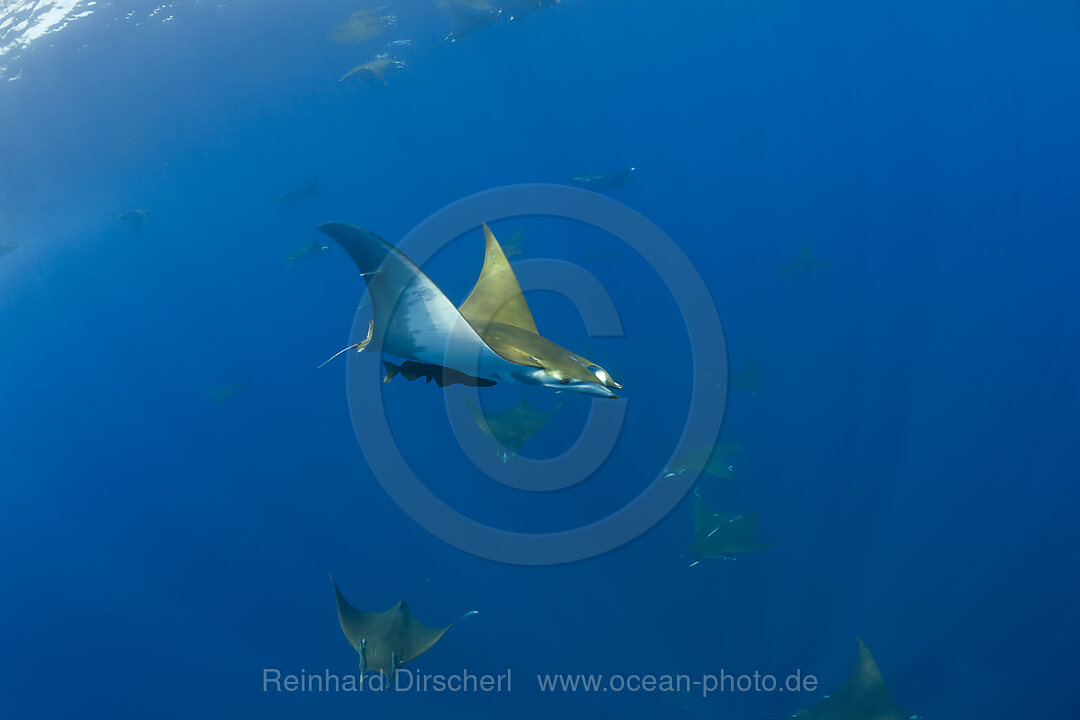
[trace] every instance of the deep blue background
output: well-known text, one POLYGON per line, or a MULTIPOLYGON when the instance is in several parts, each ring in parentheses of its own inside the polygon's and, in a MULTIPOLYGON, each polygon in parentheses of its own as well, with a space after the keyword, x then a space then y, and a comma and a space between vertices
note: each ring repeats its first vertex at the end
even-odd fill
MULTIPOLYGON (((857 634, 868 641, 899 704, 929 717, 1060 717, 1072 712, 1077 620, 1076 436, 1080 210, 1080 11, 1073 2, 727 2, 575 0, 447 45, 448 17, 425 2, 395 2, 400 27, 357 48, 328 39, 356 4, 330 1, 179 5, 172 21, 115 21, 130 5, 142 19, 154 5, 116 2, 32 48, 20 59, 21 79, 0 86, 0 244, 21 244, 0 261, 0 637, 4 717, 129 717, 377 715, 639 717, 675 712, 665 696, 537 696, 535 672, 815 672, 830 690, 851 671, 857 634), (659 223, 693 258, 716 296, 736 370, 753 354, 762 368, 760 395, 732 394, 723 437, 741 442, 737 480, 708 484, 717 500, 760 511, 762 538, 782 546, 739 561, 686 566, 689 502, 643 538, 607 556, 563 568, 500 567, 445 546, 409 520, 376 484, 351 433, 341 365, 314 367, 343 344, 363 285, 340 251, 291 268, 281 262, 325 219, 358 223, 394 240, 446 202, 487 187, 610 170, 636 165, 636 179, 611 194, 659 223), (356 656, 341 639, 326 573, 332 570, 355 605, 376 610, 406 596, 421 620, 434 624, 480 609, 416 665, 427 671, 515 672, 515 692, 507 696, 262 694, 262 667, 352 670, 356 656), (408 71, 390 75, 388 86, 339 85, 336 78, 398 37, 412 38, 408 71), (776 277, 806 239, 832 267, 804 278, 776 277), (271 199, 318 172, 322 195, 287 211, 271 199), (134 206, 156 211, 137 237, 115 216, 134 206), (218 406, 202 390, 236 381, 241 391, 218 406)), ((410 418, 418 469, 431 465, 432 486, 482 519, 526 529, 574 525, 615 508, 649 481, 634 470, 665 459, 688 393, 686 343, 662 284, 624 248, 526 223, 526 255, 579 261, 607 284, 629 328, 626 339, 593 341, 590 354, 624 381, 632 420, 599 488, 583 498, 517 498, 468 470, 430 388, 396 382, 384 390, 395 419, 410 418)), ((673 699, 688 717, 782 717, 818 698, 755 695, 673 699)), ((432 274, 458 297, 479 270, 478 235, 457 241, 433 263, 432 274)), ((586 339, 572 308, 538 295, 537 322, 556 341, 580 351, 586 339)), ((557 451, 573 440, 591 400, 573 396, 527 452, 557 451)), ((499 387, 492 404, 509 406, 519 395, 499 387)))

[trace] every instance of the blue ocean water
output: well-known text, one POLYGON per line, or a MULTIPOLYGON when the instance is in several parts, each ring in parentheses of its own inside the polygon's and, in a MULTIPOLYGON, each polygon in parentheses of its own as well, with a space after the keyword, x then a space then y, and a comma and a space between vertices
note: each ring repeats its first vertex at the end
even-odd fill
MULTIPOLYGON (((868 642, 898 705, 926 717, 1070 717, 1077 662, 1076 457, 1080 152, 1080 11, 1074 3, 569 0, 527 15, 507 8, 492 25, 449 41, 455 10, 428 2, 255 1, 146 3, 0 3, 0 247, 18 246, 0 257, 0 615, 3 619, 0 713, 3 717, 378 716, 413 717, 786 717, 840 686, 854 667, 857 636, 868 642), (646 534, 601 557, 546 568, 496 563, 448 546, 411 519, 383 490, 353 434, 343 361, 316 367, 345 344, 364 286, 355 266, 335 247, 303 264, 283 262, 329 219, 363 226, 394 242, 439 208, 474 193, 517 183, 555 183, 634 166, 633 179, 605 193, 659 225, 693 261, 720 309, 731 369, 760 366, 759 392, 729 391, 722 440, 739 442, 734 479, 702 478, 711 501, 735 512, 757 511, 766 551, 689 567, 690 497, 646 534), (265 691, 264 670, 352 673, 358 655, 342 640, 327 572, 356 607, 379 611, 405 597, 419 620, 435 626, 479 609, 412 666, 431 672, 513 673, 512 693, 334 693, 265 691), (817 693, 540 693, 537 673, 716 674, 813 672, 822 684, 817 693), (349 69, 387 51, 408 63, 381 82, 337 82, 349 69), (334 40, 335 31, 359 10, 371 10, 382 32, 355 45, 334 40), (805 243, 829 266, 795 277, 778 275, 805 243), (288 208, 273 199, 316 175, 320 194, 288 208), (24 21, 52 11, 73 19, 49 34, 24 21), (154 211, 137 233, 116 217, 134 208, 154 211)), ((602 282, 618 308, 626 336, 589 339, 577 308, 551 292, 528 295, 540 330, 555 341, 604 365, 624 385, 628 421, 599 476, 573 491, 537 495, 502 488, 476 470, 457 444, 437 387, 395 380, 381 390, 398 446, 427 485, 456 509, 488 524, 535 533, 576 527, 615 511, 648 486, 678 438, 693 387, 689 340, 672 295, 645 260, 603 233, 548 217, 495 223, 501 241, 522 229, 522 256, 575 262, 602 282)), ((546 458, 572 446, 597 398, 501 386, 483 392, 496 411, 524 397, 543 411, 565 403, 521 454, 546 458)), ((425 268, 453 300, 466 296, 480 268, 480 229, 454 240, 425 268)))

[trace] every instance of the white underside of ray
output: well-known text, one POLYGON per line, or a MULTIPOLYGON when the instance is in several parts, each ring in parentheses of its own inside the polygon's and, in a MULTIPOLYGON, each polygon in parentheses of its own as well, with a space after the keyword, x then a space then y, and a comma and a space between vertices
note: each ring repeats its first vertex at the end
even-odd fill
POLYGON ((347 251, 363 274, 368 286, 374 317, 373 337, 369 348, 401 359, 442 366, 470 376, 508 382, 517 381, 514 374, 523 372, 522 366, 507 361, 493 351, 482 339, 454 305, 428 276, 403 254, 384 240, 361 228, 335 223, 328 223, 319 227, 336 240, 347 251))
POLYGON ((373 296, 382 298, 385 302, 376 301, 376 327, 382 326, 382 336, 377 347, 384 353, 401 358, 450 368, 471 376, 512 381, 511 372, 523 368, 505 360, 492 351, 439 288, 426 275, 412 272, 412 268, 401 267, 412 275, 402 288, 391 265, 397 265, 396 259, 387 258, 379 277, 371 281, 373 296), (378 286, 389 280, 385 285, 401 288, 398 293, 388 286, 381 291, 378 286))

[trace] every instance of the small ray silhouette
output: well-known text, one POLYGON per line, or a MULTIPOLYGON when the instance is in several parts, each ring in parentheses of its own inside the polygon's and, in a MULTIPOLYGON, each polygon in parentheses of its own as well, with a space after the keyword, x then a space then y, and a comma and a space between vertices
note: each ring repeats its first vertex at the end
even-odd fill
POLYGON ((142 209, 134 209, 125 212, 118 216, 118 219, 127 222, 132 231, 137 234, 140 230, 143 224, 149 217, 153 211, 142 209))
POLYGON ((445 9, 456 7, 474 11, 491 11, 499 9, 488 0, 436 0, 435 4, 436 8, 445 9))
POLYGON ((672 477, 688 470, 707 473, 722 478, 735 478, 734 468, 730 461, 732 455, 743 448, 739 442, 721 442, 714 445, 699 448, 685 452, 676 457, 664 471, 664 477, 672 477))
POLYGON ((296 264, 320 256, 329 249, 329 244, 321 241, 317 241, 313 236, 307 240, 305 244, 288 256, 285 261, 288 264, 296 264))
POLYGON ((397 669, 431 649, 448 630, 463 619, 478 612, 470 611, 445 627, 434 628, 423 625, 413 616, 404 599, 388 610, 377 612, 366 612, 356 609, 348 602, 331 575, 335 594, 340 625, 346 638, 359 655, 359 666, 362 680, 368 672, 381 672, 385 678, 384 687, 389 687, 397 669))
POLYGON ((502 5, 502 9, 508 13, 511 22, 523 16, 539 10, 554 7, 563 1, 561 0, 503 0, 502 5))
POLYGON ((769 549, 776 546, 762 544, 757 537, 757 511, 746 514, 717 513, 708 505, 697 488, 694 495, 692 526, 692 540, 686 552, 693 557, 691 567, 706 559, 718 558, 723 559, 733 559, 738 555, 769 549))
POLYGON ((899 708, 892 699, 870 650, 861 638, 857 638, 858 646, 858 658, 855 670, 841 688, 811 708, 798 711, 790 717, 802 720, 922 720, 920 716, 899 708))
POLYGON ((562 406, 561 402, 549 412, 545 413, 534 410, 523 397, 514 408, 496 413, 487 412, 475 406, 467 398, 465 401, 471 415, 481 430, 496 442, 499 457, 504 463, 516 456, 525 442, 539 431, 556 413, 562 406))
POLYGON ((728 380, 730 387, 737 388, 747 392, 752 395, 758 395, 759 387, 759 372, 755 357, 751 354, 747 367, 741 371, 729 373, 728 380))
POLYGON ((523 240, 524 228, 519 228, 514 234, 509 241, 502 243, 502 248, 506 257, 509 258, 522 254, 523 250, 523 240))
POLYGON ((220 387, 214 387, 204 386, 204 391, 214 404, 219 404, 223 403, 234 395, 241 387, 241 383, 237 382, 233 382, 220 387))
POLYGON ((569 179, 570 182, 592 190, 607 190, 615 188, 628 183, 637 169, 633 167, 629 167, 617 171, 599 175, 586 175, 576 176, 569 179))
POLYGON ((277 203, 286 207, 292 207, 304 201, 319 195, 318 185, 320 177, 316 175, 312 177, 302 185, 285 192, 275 198, 277 203))
POLYGON ((12 252, 18 248, 18 244, 13 244, 11 245, 0 245, 0 257, 8 254, 12 252))
POLYGON ((809 241, 805 241, 798 252, 795 258, 789 263, 777 271, 777 275, 783 277, 802 277, 812 272, 822 270, 829 267, 830 263, 826 260, 820 260, 814 257, 809 246, 809 241))
POLYGON ((373 60, 355 67, 348 72, 339 79, 339 83, 343 83, 350 78, 357 75, 366 78, 369 84, 373 84, 376 79, 382 82, 383 85, 387 85, 385 74, 388 69, 404 69, 407 67, 405 62, 388 57, 379 57, 373 60))
POLYGON ((501 15, 503 10, 495 7, 485 0, 457 0, 442 6, 448 9, 451 15, 451 31, 444 37, 447 42, 453 43, 488 27, 494 23, 501 15))

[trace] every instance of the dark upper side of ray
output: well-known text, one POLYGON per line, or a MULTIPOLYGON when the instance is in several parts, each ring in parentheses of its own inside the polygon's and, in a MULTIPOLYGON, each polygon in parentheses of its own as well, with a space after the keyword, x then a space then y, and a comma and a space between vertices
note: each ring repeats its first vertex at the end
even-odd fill
POLYGON ((485 236, 485 258, 481 273, 472 291, 459 308, 460 312, 483 339, 490 326, 495 323, 516 327, 538 335, 538 330, 520 286, 508 260, 491 230, 485 224, 483 228, 485 236))
POLYGON ((575 370, 570 353, 554 343, 531 331, 512 325, 494 322, 487 325, 481 336, 485 343, 497 354, 510 362, 521 365, 535 367, 549 367, 561 370, 575 370))
POLYGON ((547 413, 537 412, 523 398, 516 407, 497 413, 490 413, 475 406, 466 399, 466 403, 473 418, 484 432, 505 448, 515 453, 519 451, 526 441, 540 430, 554 415, 560 408, 561 404, 547 413))

